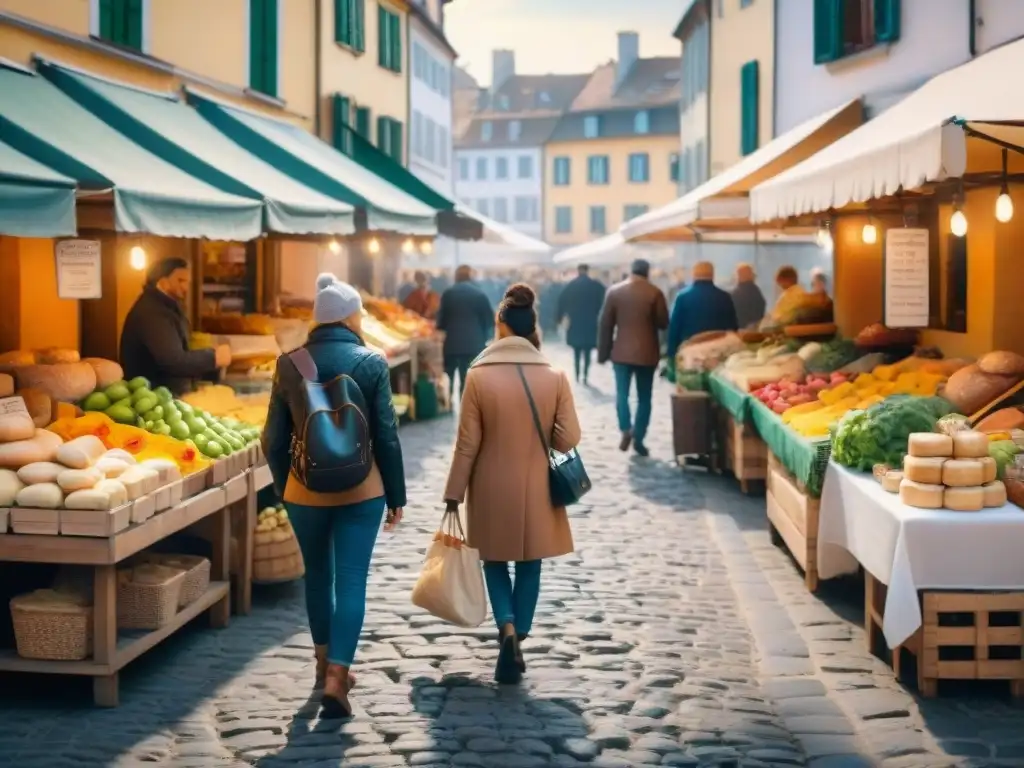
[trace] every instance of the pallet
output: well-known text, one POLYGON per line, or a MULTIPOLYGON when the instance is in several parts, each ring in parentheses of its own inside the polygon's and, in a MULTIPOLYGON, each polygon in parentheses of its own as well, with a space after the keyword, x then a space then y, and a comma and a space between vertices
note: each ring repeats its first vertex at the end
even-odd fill
MULTIPOLYGON (((898 680, 902 672, 902 649, 916 657, 918 690, 924 698, 935 698, 939 680, 1007 680, 1014 698, 1024 697, 1024 592, 953 592, 921 591, 922 626, 899 647, 892 649, 892 666, 898 680)), ((880 639, 887 588, 865 570, 865 625, 868 650, 875 655, 882 655, 884 642, 880 639)))
POLYGON ((728 411, 719 407, 717 423, 718 431, 717 435, 722 467, 733 474, 740 484, 741 490, 744 494, 749 493, 751 481, 766 481, 768 474, 768 448, 751 424, 738 423, 728 411))
POLYGON ((805 585, 810 592, 815 592, 818 586, 817 541, 819 525, 820 501, 810 495, 792 475, 787 471, 773 454, 769 451, 767 466, 767 511, 773 543, 778 546, 785 545, 805 573, 805 585))

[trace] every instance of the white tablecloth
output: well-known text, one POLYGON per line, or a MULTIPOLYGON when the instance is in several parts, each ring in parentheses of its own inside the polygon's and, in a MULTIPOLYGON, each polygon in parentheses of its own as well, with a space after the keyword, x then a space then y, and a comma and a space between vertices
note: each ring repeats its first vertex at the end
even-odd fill
POLYGON ((918 509, 901 504, 898 495, 885 492, 871 474, 853 472, 832 462, 827 469, 821 498, 818 542, 819 574, 823 580, 855 571, 858 562, 876 579, 889 586, 882 625, 889 648, 902 644, 922 623, 917 591, 931 589, 965 590, 1024 590, 1024 510, 1012 505, 975 512, 918 509))

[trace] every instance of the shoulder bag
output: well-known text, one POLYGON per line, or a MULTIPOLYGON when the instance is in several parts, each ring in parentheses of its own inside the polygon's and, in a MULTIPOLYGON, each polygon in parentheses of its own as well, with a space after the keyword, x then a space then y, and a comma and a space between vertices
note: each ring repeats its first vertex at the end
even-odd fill
POLYGON ((543 430, 534 399, 521 364, 517 366, 517 370, 527 397, 538 437, 549 461, 549 480, 551 503, 556 509, 577 503, 591 488, 591 482, 578 451, 573 449, 563 455, 551 448, 543 430))

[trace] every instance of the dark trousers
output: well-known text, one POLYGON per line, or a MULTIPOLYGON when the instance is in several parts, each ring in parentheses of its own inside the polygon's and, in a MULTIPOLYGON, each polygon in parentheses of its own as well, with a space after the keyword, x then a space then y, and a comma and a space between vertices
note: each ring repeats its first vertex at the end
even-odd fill
POLYGON ((574 347, 575 378, 578 382, 582 376, 584 381, 588 379, 591 362, 593 349, 589 347, 574 347))
POLYGON ((456 371, 459 376, 459 389, 460 399, 464 392, 467 372, 470 365, 476 356, 452 355, 444 355, 444 364, 445 372, 449 378, 449 398, 453 399, 456 371))

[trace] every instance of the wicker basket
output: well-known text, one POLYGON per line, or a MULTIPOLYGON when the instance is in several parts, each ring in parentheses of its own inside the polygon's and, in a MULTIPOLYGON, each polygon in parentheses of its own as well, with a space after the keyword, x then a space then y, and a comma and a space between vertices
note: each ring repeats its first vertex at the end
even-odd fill
POLYGON ((156 553, 145 553, 140 556, 140 562, 154 563, 185 572, 185 578, 182 585, 179 601, 179 608, 184 608, 196 601, 209 589, 211 573, 211 563, 209 559, 199 556, 156 553))
POLYGON ((93 608, 87 605, 75 605, 72 601, 49 604, 39 603, 32 599, 37 593, 16 596, 9 602, 18 655, 24 659, 78 661, 91 656, 93 641, 93 608))
POLYGON ((282 541, 261 540, 263 536, 257 532, 253 556, 253 580, 257 582, 270 583, 292 581, 304 577, 304 564, 297 540, 294 535, 282 541))
POLYGON ((172 621, 177 614, 182 588, 185 582, 186 572, 181 570, 159 566, 155 564, 143 564, 134 568, 118 571, 117 606, 117 626, 121 629, 152 630, 159 629, 172 621), (135 577, 139 570, 146 567, 163 569, 158 580, 138 581, 135 577))

